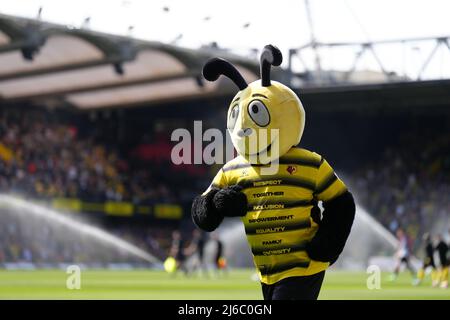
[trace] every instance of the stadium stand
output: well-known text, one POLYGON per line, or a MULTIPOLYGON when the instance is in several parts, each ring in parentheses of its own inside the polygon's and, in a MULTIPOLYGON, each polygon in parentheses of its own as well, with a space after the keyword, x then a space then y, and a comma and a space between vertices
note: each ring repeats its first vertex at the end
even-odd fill
MULTIPOLYGON (((3 37, 0 75, 0 192, 17 194, 63 211, 75 212, 162 258, 167 254, 170 244, 167 238, 173 229, 183 229, 187 235, 193 226, 188 215, 192 198, 206 188, 219 166, 195 165, 175 165, 169 160, 172 146, 170 135, 174 128, 192 128, 193 121, 202 119, 204 128, 218 128, 224 131, 225 108, 234 89, 228 80, 216 85, 201 80, 201 67, 208 58, 218 55, 215 51, 189 50, 159 43, 141 41, 36 21, 0 15, 0 33, 3 37)), ((296 90, 305 105, 308 120, 302 145, 323 155, 331 162, 339 174, 344 174, 360 204, 392 231, 401 225, 418 243, 422 233, 429 231, 440 221, 448 221, 450 185, 449 80, 438 81, 394 82, 380 84, 325 88, 304 87, 296 90)), ((38 244, 56 242, 56 230, 22 229, 19 218, 5 212, 0 227, 0 262, 62 262, 71 255, 80 261, 98 261, 102 263, 126 258, 90 255, 90 248, 67 247, 68 253, 62 253, 60 248, 38 244)), ((224 52, 219 53, 234 63, 249 81, 254 80, 259 71, 257 62, 224 52)), ((281 69, 273 71, 282 78, 287 75, 281 69)))
POLYGON ((430 126, 425 129, 408 131, 401 134, 395 144, 388 145, 377 160, 355 169, 351 175, 353 186, 358 193, 359 201, 384 225, 393 232, 401 225, 415 241, 415 245, 419 245, 422 234, 435 227, 436 222, 445 220, 450 210, 450 198, 444 195, 450 194, 450 135, 442 135, 439 130, 434 129, 430 126))
MULTIPOLYGON (((25 107, 21 108, 2 108, 0 115, 0 192, 17 193, 61 209, 86 212, 97 203, 97 207, 89 217, 113 232, 162 258, 166 255, 170 245, 167 235, 174 229, 186 226, 185 232, 189 233, 192 226, 189 222, 189 208, 193 195, 203 190, 217 168, 204 165, 172 165, 170 159, 170 152, 174 143, 170 140, 170 130, 174 126, 192 123, 193 119, 160 120, 150 131, 147 124, 139 126, 136 121, 142 117, 137 110, 133 121, 123 127, 124 137, 112 136, 110 132, 118 130, 115 125, 119 120, 98 118, 94 120, 68 112, 52 111, 43 108, 25 107)), ((420 235, 432 228, 434 223, 445 217, 450 210, 449 198, 441 195, 450 194, 450 134, 442 135, 442 127, 445 123, 433 117, 420 119, 428 125, 420 129, 416 126, 417 116, 403 116, 403 124, 381 136, 380 145, 360 154, 366 161, 347 161, 345 153, 332 151, 333 141, 324 141, 323 136, 312 134, 306 137, 307 145, 318 146, 338 164, 346 163, 337 170, 347 176, 359 202, 392 232, 400 225, 406 229, 419 246, 420 235)), ((1 225, 0 262, 32 261, 38 263, 48 261, 63 262, 66 257, 74 257, 81 262, 98 260, 100 264, 112 261, 110 256, 92 258, 88 249, 84 250, 83 244, 65 246, 63 251, 47 246, 39 247, 39 243, 57 243, 53 238, 57 230, 16 230, 23 228, 15 216, 5 214, 7 218, 1 225), (38 241, 27 241, 35 236, 38 241)), ((353 145, 362 144, 373 129, 369 128, 353 138, 353 145)), ((205 115, 211 126, 220 115, 208 110, 205 115)), ((344 139, 354 127, 340 130, 338 139, 344 139)), ((377 122, 375 116, 369 120, 372 124, 377 122)), ((390 123, 385 121, 378 129, 390 123)), ((115 261, 120 261, 120 257, 114 256, 115 261)))

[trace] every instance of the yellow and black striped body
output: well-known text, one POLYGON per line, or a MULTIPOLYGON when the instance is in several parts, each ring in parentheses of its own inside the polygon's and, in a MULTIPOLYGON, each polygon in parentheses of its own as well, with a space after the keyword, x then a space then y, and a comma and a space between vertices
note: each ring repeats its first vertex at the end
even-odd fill
POLYGON ((272 284, 286 277, 311 275, 325 270, 330 264, 309 259, 304 247, 312 238, 318 229, 318 225, 312 217, 312 213, 320 214, 317 205, 319 201, 327 201, 332 199, 346 191, 346 186, 336 175, 326 160, 316 153, 300 148, 292 148, 280 158, 277 173, 265 176, 262 171, 263 165, 249 164, 243 157, 239 156, 224 165, 215 177, 211 186, 222 188, 236 184, 242 186, 248 201, 248 208, 246 216, 242 217, 247 237, 261 281, 267 284, 272 284))

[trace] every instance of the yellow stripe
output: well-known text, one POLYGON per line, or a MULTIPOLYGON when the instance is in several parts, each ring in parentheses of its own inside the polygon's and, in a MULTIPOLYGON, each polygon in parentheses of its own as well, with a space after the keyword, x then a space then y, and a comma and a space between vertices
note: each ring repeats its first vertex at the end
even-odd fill
POLYGON ((272 284, 287 277, 309 275, 324 271, 329 264, 310 260, 306 252, 302 251, 283 250, 292 247, 296 250, 302 249, 298 244, 304 241, 311 241, 319 226, 310 218, 312 206, 319 200, 327 201, 346 190, 345 184, 336 176, 331 166, 320 155, 301 148, 293 148, 281 158, 277 174, 268 176, 261 175, 262 166, 249 166, 244 159, 239 157, 224 165, 224 173, 221 169, 212 182, 221 187, 238 184, 245 187, 244 192, 251 207, 259 206, 248 212, 242 220, 246 228, 248 242, 251 247, 258 255, 254 256, 255 265, 266 272, 259 272, 260 278, 263 283, 272 284), (264 205, 286 204, 303 199, 313 202, 304 207, 276 209, 264 205), (292 225, 299 229, 285 229, 292 225), (310 225, 301 223, 310 219, 310 225), (266 220, 277 216, 278 219, 266 220), (287 216, 293 216, 288 219, 283 219, 287 216), (250 223, 251 219, 259 220, 250 223))
POLYGON ((325 190, 321 193, 317 195, 317 199, 321 201, 329 201, 341 194, 345 192, 347 189, 345 185, 342 181, 338 179, 325 190))

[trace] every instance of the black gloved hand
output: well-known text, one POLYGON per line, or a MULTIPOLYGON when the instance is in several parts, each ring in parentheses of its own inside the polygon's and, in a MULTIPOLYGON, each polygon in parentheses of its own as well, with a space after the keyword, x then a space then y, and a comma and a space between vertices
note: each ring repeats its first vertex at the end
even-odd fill
POLYGON ((220 189, 212 187, 210 191, 205 195, 200 195, 195 198, 192 205, 191 211, 191 215, 194 223, 201 229, 205 231, 210 232, 216 229, 220 225, 224 218, 224 216, 219 213, 215 207, 213 200, 214 196, 220 189))
POLYGON ((331 238, 326 236, 328 232, 325 226, 322 227, 319 227, 320 232, 318 231, 313 239, 307 244, 306 249, 308 255, 312 260, 324 262, 330 262, 330 266, 338 259, 340 252, 335 248, 336 244, 331 238))
POLYGON ((220 190, 214 195, 213 202, 215 207, 219 213, 225 217, 241 217, 246 215, 247 211, 247 199, 246 195, 242 191, 242 187, 238 185, 232 185, 234 186, 227 187, 220 190))

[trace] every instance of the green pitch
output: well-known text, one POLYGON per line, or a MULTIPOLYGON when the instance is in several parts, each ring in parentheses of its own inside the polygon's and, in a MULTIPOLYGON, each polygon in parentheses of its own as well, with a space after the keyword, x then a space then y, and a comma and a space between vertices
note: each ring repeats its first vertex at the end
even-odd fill
MULTIPOLYGON (((82 271, 81 276, 81 290, 70 290, 66 288, 67 275, 64 270, 44 271, 11 271, 1 270, 0 275, 0 299, 168 299, 262 299, 259 283, 251 280, 252 270, 234 270, 228 276, 204 278, 197 276, 186 279, 181 273, 174 278, 161 271, 82 271)), ((412 287, 410 274, 403 274, 394 282, 388 282, 388 274, 382 274, 381 290, 368 290, 366 286, 367 275, 363 273, 329 271, 326 276, 320 299, 450 299, 450 289, 431 288, 429 280, 419 287, 412 287)))

